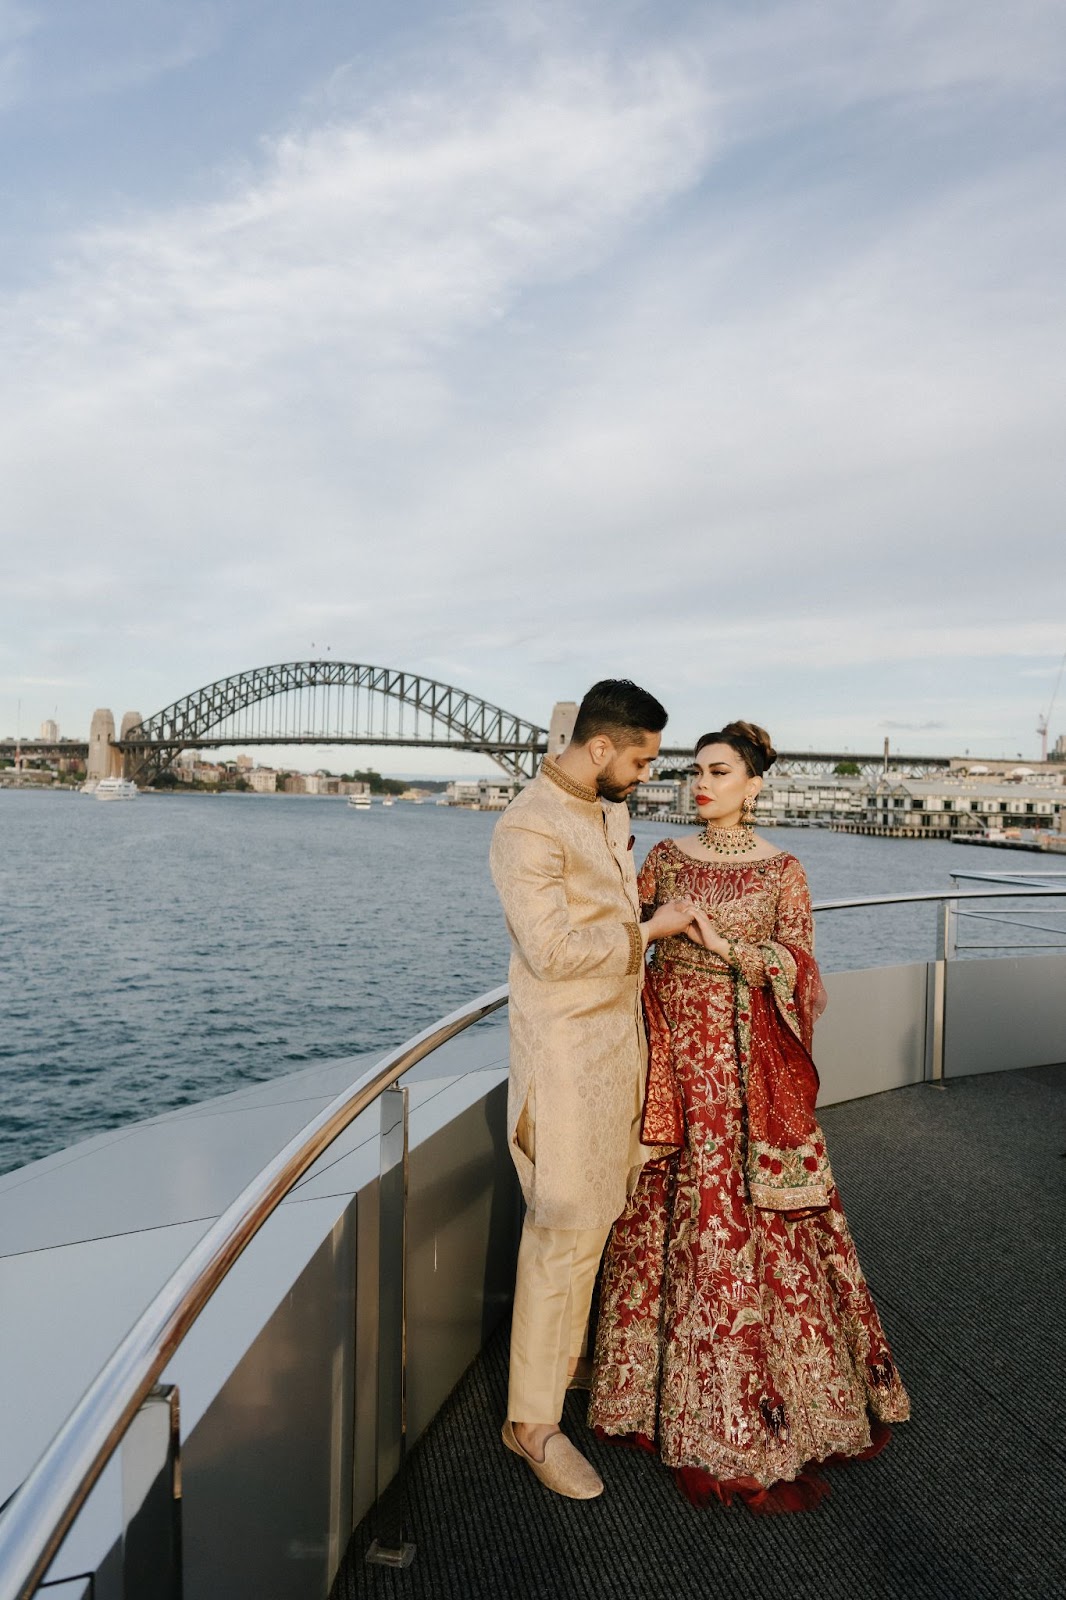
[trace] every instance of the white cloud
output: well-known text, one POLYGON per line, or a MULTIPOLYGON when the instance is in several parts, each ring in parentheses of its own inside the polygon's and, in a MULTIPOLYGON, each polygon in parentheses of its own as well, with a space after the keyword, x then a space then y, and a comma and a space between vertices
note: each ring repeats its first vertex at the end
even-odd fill
MULTIPOLYGON (((426 670, 534 717, 608 668, 671 683, 694 717, 709 667, 782 704, 805 680, 812 727, 825 674, 1050 655, 1062 650, 1060 534, 1063 207, 1054 139, 1005 146, 981 111, 1060 82, 1063 29, 1044 7, 943 6, 889 5, 878 16, 837 3, 745 10, 697 7, 683 32, 628 51, 623 34, 594 50, 550 6, 523 10, 523 52, 493 54, 475 28, 436 78, 341 72, 321 101, 209 205, 138 215, 74 239, 52 279, 0 305, 0 451, 4 525, 17 547, 5 591, 23 616, 54 603, 58 627, 0 642, 2 663, 62 676, 111 675, 145 711, 216 675, 332 642, 334 654, 426 670)), ((872 695, 863 719, 928 716, 872 695)), ((626 7, 626 25, 653 27, 651 10, 626 7)))

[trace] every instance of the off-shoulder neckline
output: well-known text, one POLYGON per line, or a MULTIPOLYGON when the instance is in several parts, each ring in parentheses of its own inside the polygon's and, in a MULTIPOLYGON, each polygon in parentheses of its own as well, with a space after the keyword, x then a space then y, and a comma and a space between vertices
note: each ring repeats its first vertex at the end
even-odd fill
POLYGON ((745 867, 749 868, 785 859, 795 859, 789 851, 777 850, 772 855, 764 857, 748 857, 731 860, 703 860, 694 857, 683 850, 670 838, 664 838, 657 843, 669 847, 684 860, 698 866, 719 868, 720 867, 745 867))

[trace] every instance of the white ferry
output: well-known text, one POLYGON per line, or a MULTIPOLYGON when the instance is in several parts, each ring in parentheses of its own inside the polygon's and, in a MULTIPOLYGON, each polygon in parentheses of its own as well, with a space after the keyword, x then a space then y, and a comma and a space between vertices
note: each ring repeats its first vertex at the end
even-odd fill
POLYGON ((139 792, 135 783, 130 780, 118 777, 109 777, 100 780, 92 791, 98 800, 131 800, 137 798, 139 792))
POLYGON ((348 806, 358 809, 371 809, 371 798, 369 793, 349 794, 348 801, 348 806))

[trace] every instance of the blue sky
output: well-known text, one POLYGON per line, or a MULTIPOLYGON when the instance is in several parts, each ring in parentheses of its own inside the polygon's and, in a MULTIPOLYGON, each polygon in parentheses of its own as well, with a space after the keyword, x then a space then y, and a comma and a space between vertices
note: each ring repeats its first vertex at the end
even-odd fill
MULTIPOLYGON (((0 644, 0 733, 57 713, 64 732, 84 732, 95 705, 152 712, 198 685, 247 667, 320 653, 423 671, 539 721, 602 674, 630 674, 665 699, 678 740, 734 715, 764 722, 782 747, 898 747, 1031 755, 1066 643, 1063 512, 1066 11, 1057 3, 671 3, 407 5, 221 0, 0 0, 0 532, 4 605, 0 644)), ((396 766, 430 771, 431 759, 397 754, 396 766)), ((1066 732, 1066 693, 1051 732, 1066 732)))

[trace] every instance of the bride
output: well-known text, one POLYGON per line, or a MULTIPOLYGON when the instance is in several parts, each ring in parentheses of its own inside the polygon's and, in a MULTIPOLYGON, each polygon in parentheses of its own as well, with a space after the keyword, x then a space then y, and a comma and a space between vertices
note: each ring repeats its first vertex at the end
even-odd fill
POLYGON ((658 940, 644 990, 651 1062, 641 1138, 655 1151, 609 1241, 604 1261, 590 1421, 601 1433, 658 1453, 694 1504, 739 1497, 755 1512, 807 1509, 829 1491, 818 1464, 875 1454, 910 1408, 861 1270, 813 1108, 818 1077, 809 1053, 814 1021, 826 1002, 814 956, 810 896, 801 863, 756 835, 752 823, 755 800, 775 753, 765 729, 734 721, 699 740, 693 771, 695 803, 704 826, 696 838, 664 839, 650 851, 638 879, 645 917, 657 903, 684 898, 700 908, 687 934, 658 940))

